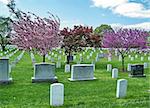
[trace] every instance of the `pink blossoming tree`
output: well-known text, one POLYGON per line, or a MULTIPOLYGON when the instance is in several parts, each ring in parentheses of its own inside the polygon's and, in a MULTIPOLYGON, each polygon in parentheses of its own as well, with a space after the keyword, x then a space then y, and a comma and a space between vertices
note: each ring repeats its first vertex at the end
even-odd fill
POLYGON ((147 47, 147 41, 148 33, 146 31, 134 29, 120 29, 116 31, 107 31, 104 33, 103 42, 103 47, 108 48, 113 48, 117 49, 120 54, 122 57, 122 70, 124 73, 125 69, 124 64, 124 60, 127 55, 129 52, 131 48, 135 48, 142 49, 147 47))
POLYGON ((43 57, 43 62, 45 62, 45 56, 51 49, 59 46, 60 45, 61 37, 59 34, 59 30, 60 22, 59 18, 49 13, 50 14, 49 18, 39 18, 41 17, 34 15, 36 14, 30 13, 26 14, 26 13, 20 11, 20 17, 17 19, 13 21, 13 29, 11 42, 16 45, 21 49, 28 50, 34 50, 40 52, 40 53, 43 57))

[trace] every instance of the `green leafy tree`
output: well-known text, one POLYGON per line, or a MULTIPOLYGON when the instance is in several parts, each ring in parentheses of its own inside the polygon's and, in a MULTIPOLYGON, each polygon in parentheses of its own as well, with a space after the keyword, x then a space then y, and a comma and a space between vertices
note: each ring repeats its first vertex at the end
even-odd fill
POLYGON ((4 51, 6 50, 6 46, 9 44, 10 36, 11 28, 10 24, 11 20, 10 17, 4 18, 6 17, 0 17, 0 44, 3 52, 4 51))
POLYGON ((94 33, 97 34, 101 36, 103 36, 104 32, 107 31, 113 31, 113 30, 110 25, 104 24, 101 25, 94 30, 94 33))

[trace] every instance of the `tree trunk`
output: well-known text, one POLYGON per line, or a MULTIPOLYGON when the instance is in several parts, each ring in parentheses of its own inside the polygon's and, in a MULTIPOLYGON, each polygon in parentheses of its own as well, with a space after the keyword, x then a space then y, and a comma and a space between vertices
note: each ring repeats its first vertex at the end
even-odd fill
POLYGON ((122 71, 125 72, 124 60, 125 57, 122 55, 122 71))
POLYGON ((70 64, 70 55, 71 55, 69 51, 69 55, 67 57, 67 64, 70 64))
POLYGON ((45 62, 45 55, 43 55, 43 62, 45 62))
POLYGON ((3 53, 5 50, 5 46, 1 45, 3 46, 1 46, 2 48, 3 53))

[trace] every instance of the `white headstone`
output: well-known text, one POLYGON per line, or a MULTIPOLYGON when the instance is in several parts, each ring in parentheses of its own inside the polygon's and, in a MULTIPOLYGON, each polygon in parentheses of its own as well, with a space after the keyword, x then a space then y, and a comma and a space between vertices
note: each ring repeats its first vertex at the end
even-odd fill
POLYGON ((70 64, 66 64, 65 67, 65 72, 70 72, 70 64))
POLYGON ((150 61, 150 55, 148 58, 148 61, 150 61))
POLYGON ((109 62, 113 60, 112 59, 111 57, 108 57, 108 60, 109 62))
POLYGON ((89 58, 91 57, 87 55, 87 60, 91 59, 89 58))
POLYGON ((131 61, 134 61, 134 57, 131 57, 131 61))
POLYGON ((131 58, 131 55, 128 55, 129 58, 131 58))
POLYGON ((144 57, 141 57, 141 61, 145 60, 144 59, 144 57))
POLYGON ((118 78, 118 70, 119 69, 116 68, 112 69, 112 78, 118 78))
POLYGON ((95 59, 96 62, 99 61, 99 56, 97 55, 95 59))
POLYGON ((127 71, 131 71, 131 64, 128 63, 127 67, 127 71))
POLYGON ((11 65, 9 65, 9 73, 11 73, 11 65))
POLYGON ((123 79, 121 79, 117 81, 117 86, 116 97, 118 98, 122 98, 126 96, 127 86, 127 80, 123 79))
POLYGON ((52 51, 51 55, 53 56, 54 54, 52 51))
POLYGON ((76 59, 76 55, 75 54, 73 58, 74 58, 75 61, 76 59))
POLYGON ((119 55, 119 61, 122 61, 122 57, 123 56, 119 55))
POLYGON ((61 54, 62 52, 60 49, 59 53, 61 54))
POLYGON ((92 80, 96 79, 94 76, 94 65, 92 64, 75 64, 77 65, 72 65, 71 72, 71 78, 69 78, 70 81, 85 80, 92 80))
POLYGON ((144 69, 148 68, 148 63, 144 62, 144 69))
POLYGON ((90 53, 90 58, 93 54, 94 53, 90 53))
POLYGON ((138 55, 135 55, 135 58, 138 58, 138 55))
POLYGON ((118 56, 118 50, 116 48, 115 52, 115 56, 118 56))
POLYGON ((107 64, 107 71, 111 72, 112 70, 112 65, 111 64, 107 64))
POLYGON ((60 83, 53 83, 55 84, 51 84, 50 89, 50 105, 53 106, 62 106, 64 103, 64 85, 60 83))
POLYGON ((61 68, 61 63, 62 62, 58 61, 56 63, 56 68, 61 68))

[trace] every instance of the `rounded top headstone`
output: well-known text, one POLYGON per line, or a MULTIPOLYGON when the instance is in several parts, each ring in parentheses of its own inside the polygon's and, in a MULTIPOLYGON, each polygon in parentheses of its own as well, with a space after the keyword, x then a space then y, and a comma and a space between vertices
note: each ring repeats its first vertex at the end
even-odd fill
POLYGON ((64 84, 60 83, 54 83, 50 85, 53 87, 54 86, 64 86, 64 84))

